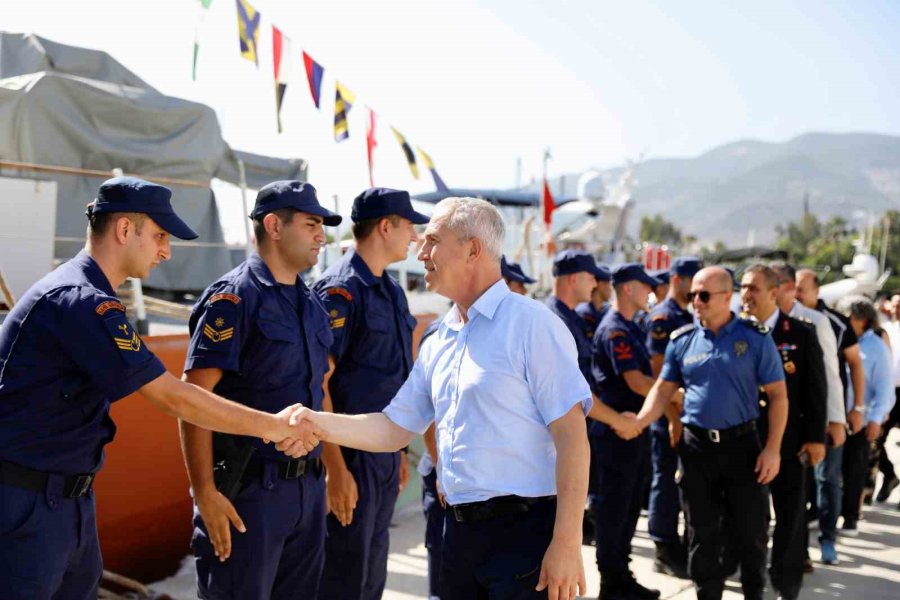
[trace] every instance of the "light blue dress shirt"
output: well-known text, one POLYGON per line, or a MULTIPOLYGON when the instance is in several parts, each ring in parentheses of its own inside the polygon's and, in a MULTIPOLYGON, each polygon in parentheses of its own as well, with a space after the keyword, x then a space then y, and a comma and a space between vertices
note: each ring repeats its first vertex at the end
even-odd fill
MULTIPOLYGON (((865 377, 865 422, 876 422, 881 424, 893 407, 895 400, 894 384, 892 374, 892 359, 890 351, 882 339, 869 328, 859 339, 859 343, 865 377)), ((854 405, 854 392, 852 386, 848 386, 847 403, 848 412, 854 405)))
POLYGON ((527 497, 555 495, 556 451, 548 425, 579 404, 586 416, 592 404, 590 387, 578 367, 576 344, 565 324, 542 303, 511 292, 502 279, 492 286, 470 307, 464 323, 455 305, 444 318, 437 331, 423 344, 409 378, 383 412, 393 422, 409 431, 423 433, 432 421, 436 421, 441 486, 451 506, 511 494, 527 497))

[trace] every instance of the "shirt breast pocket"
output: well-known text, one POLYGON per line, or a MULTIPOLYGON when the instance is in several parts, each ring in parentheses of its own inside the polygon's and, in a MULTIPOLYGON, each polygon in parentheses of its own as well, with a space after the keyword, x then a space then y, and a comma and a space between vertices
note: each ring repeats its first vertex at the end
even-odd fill
POLYGON ((370 312, 365 315, 365 334, 361 343, 356 348, 356 358, 360 364, 379 369, 387 369, 398 360, 394 345, 394 341, 397 336, 397 332, 392 315, 388 315, 380 313, 370 312))
POLYGON ((267 319, 257 319, 256 324, 259 334, 251 352, 245 356, 242 362, 247 366, 243 369, 247 375, 271 383, 276 383, 292 377, 304 369, 302 366, 306 358, 300 350, 300 333, 296 326, 292 327, 276 321, 267 319))

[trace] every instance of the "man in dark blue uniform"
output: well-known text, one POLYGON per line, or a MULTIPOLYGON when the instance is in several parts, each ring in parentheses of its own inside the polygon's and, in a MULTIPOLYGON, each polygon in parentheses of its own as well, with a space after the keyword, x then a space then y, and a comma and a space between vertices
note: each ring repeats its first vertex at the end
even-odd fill
POLYGON ((581 303, 577 305, 575 311, 583 320, 587 326, 586 333, 589 340, 592 340, 597 327, 605 314, 610 309, 609 301, 612 296, 613 291, 611 281, 611 273, 604 265, 597 265, 597 269, 595 277, 597 285, 592 292, 590 301, 581 303))
POLYGON ((553 266, 553 293, 546 299, 546 304, 551 311, 561 318, 575 339, 578 355, 578 362, 585 379, 589 381, 590 375, 591 349, 590 340, 586 334, 587 326, 574 310, 577 304, 588 301, 596 284, 596 278, 599 272, 593 257, 586 252, 577 250, 563 250, 554 257, 553 266))
MULTIPOLYGON (((332 341, 326 312, 319 298, 306 287, 299 274, 315 264, 325 239, 323 225, 337 226, 342 218, 319 205, 313 185, 297 181, 277 181, 260 188, 251 216, 258 252, 207 288, 195 306, 189 322, 191 337, 185 368, 186 380, 240 403, 267 412, 277 412, 296 401, 316 411, 322 408, 323 379, 328 367, 328 350, 332 341)), ((183 448, 196 504, 192 547, 195 555, 199 596, 209 600, 232 599, 253 600, 296 598, 298 591, 315 598, 324 559, 325 515, 324 479, 318 450, 304 459, 288 460, 272 447, 244 437, 216 434, 182 422, 183 448), (223 474, 235 472, 235 480, 229 482, 223 474), (231 526, 243 533, 232 535, 231 526)))
MULTIPOLYGON (((332 369, 327 380, 325 411, 347 414, 362 414, 380 411, 389 403, 408 376, 412 367, 412 334, 417 321, 410 313, 403 288, 385 271, 390 264, 407 258, 410 244, 418 240, 414 226, 427 224, 428 217, 413 210, 408 192, 374 187, 355 197, 351 214, 356 247, 328 269, 314 286, 329 312, 331 328, 334 338, 330 353, 332 369)), ((327 493, 331 514, 327 520, 326 559, 319 596, 320 600, 376 600, 381 598, 386 581, 389 544, 389 526, 398 494, 408 480, 407 464, 402 452, 374 453, 325 444, 323 456, 327 471, 327 493)))
MULTIPOLYGON (((788 417, 781 448, 781 469, 770 485, 776 520, 773 537, 770 578, 781 600, 796 600, 802 585, 806 547, 806 469, 821 462, 825 456, 826 402, 827 390, 822 350, 813 324, 789 316, 778 309, 776 298, 779 281, 777 272, 760 264, 749 267, 743 274, 741 296, 745 311, 770 329, 783 363, 789 402, 788 417)), ((761 435, 766 435, 768 420, 768 398, 760 394, 761 415, 758 424, 761 435)))
POLYGON ((170 257, 169 235, 190 240, 198 236, 172 211, 169 188, 126 176, 105 181, 87 210, 89 224, 86 249, 32 286, 10 312, 0 331, 0 596, 5 600, 96 600, 103 566, 97 537, 92 480, 104 461, 104 446, 114 438, 116 427, 109 414, 110 404, 136 391, 160 409, 205 427, 276 440, 287 436, 290 408, 277 416, 250 410, 183 382, 166 372, 126 318, 125 308, 114 293, 127 277, 146 277, 152 268, 170 257))
MULTIPOLYGON (((646 588, 638 583, 629 569, 631 546, 649 473, 649 441, 646 433, 627 440, 605 423, 595 421, 589 429, 592 454, 593 493, 591 507, 595 530, 597 564, 601 575, 600 599, 605 600, 657 599, 661 592, 646 588)), ((657 282, 636 263, 621 265, 613 271, 612 281, 616 294, 614 303, 597 328, 592 345, 593 356, 590 382, 594 393, 609 408, 620 413, 637 413, 654 382, 642 328, 632 320, 639 310, 646 310, 650 290, 657 282)))
MULTIPOLYGON (((674 448, 681 436, 681 425, 678 413, 673 409, 650 426, 653 471, 649 504, 648 531, 656 546, 655 570, 687 579, 687 558, 685 548, 678 535, 678 518, 681 511, 681 503, 675 478, 679 460, 674 448)), ((647 318, 647 345, 651 358, 652 376, 657 379, 662 368, 664 355, 672 332, 692 322, 694 318, 687 309, 692 278, 704 265, 699 258, 690 256, 676 258, 671 267, 668 296, 652 309, 647 318)))
POLYGON ((712 267, 701 270, 693 279, 690 297, 702 326, 686 325, 672 333, 661 373, 638 416, 639 426, 646 427, 659 418, 682 386, 684 390, 683 413, 684 434, 679 445, 682 474, 681 484, 690 540, 688 570, 697 588, 698 600, 722 599, 725 575, 722 564, 722 552, 726 534, 731 540, 741 565, 741 581, 745 599, 762 600, 764 591, 769 512, 768 484, 779 472, 781 441, 787 418, 787 400, 783 368, 775 344, 764 325, 736 317, 730 310, 734 279, 723 268, 712 267), (769 402, 769 428, 764 447, 755 430, 759 411, 758 387, 763 386, 769 402), (730 531, 723 531, 723 520, 730 515, 730 531))

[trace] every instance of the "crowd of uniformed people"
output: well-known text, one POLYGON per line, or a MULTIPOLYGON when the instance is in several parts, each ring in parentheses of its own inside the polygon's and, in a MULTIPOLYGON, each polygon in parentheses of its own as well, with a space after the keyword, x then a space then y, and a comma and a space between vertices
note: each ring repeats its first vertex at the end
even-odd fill
MULTIPOLYGON (((128 277, 142 277, 170 255, 169 237, 197 237, 172 209, 170 189, 123 176, 103 183, 89 206, 86 249, 35 284, 14 308, 0 330, 0 597, 12 600, 94 600, 103 568, 95 525, 92 483, 115 432, 109 405, 135 391, 178 420, 195 509, 193 540, 198 596, 205 599, 379 599, 385 590, 392 509, 410 476, 403 450, 416 435, 424 435, 426 451, 417 467, 423 479, 430 597, 450 600, 570 599, 587 592, 580 549, 586 532, 595 546, 601 600, 657 599, 661 593, 639 583, 629 567, 632 539, 645 504, 657 571, 694 581, 699 599, 721 598, 725 579, 739 569, 745 598, 761 599, 769 580, 781 599, 797 598, 810 563, 810 514, 818 520, 820 561, 834 565, 838 516, 845 534, 855 533, 873 459, 884 473, 883 500, 898 483, 887 455, 870 452, 897 420, 895 404, 900 338, 865 298, 850 299, 844 315, 819 302, 817 274, 785 264, 751 265, 737 280, 732 272, 689 256, 676 258, 670 269, 650 274, 636 262, 605 268, 585 251, 564 250, 553 258, 552 295, 540 302, 527 296, 533 279, 502 255, 505 226, 500 213, 486 201, 448 197, 428 217, 415 211, 405 191, 373 187, 354 199, 351 216, 355 246, 309 287, 301 276, 317 263, 327 228, 343 219, 320 205, 312 184, 276 181, 260 189, 251 215, 258 252, 206 288, 191 313, 189 347, 182 379, 169 375, 129 323, 114 290, 128 277), (454 304, 426 330, 413 361, 414 319, 400 284, 386 270, 417 242, 427 287, 454 304), (775 527, 769 554, 769 522, 775 527)), ((900 295, 890 309, 900 315, 900 295)))

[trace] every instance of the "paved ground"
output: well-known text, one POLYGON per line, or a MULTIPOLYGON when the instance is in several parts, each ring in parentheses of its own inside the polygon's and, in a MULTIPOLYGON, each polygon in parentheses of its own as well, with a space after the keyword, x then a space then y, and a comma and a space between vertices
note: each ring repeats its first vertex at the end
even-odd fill
MULTIPOLYGON (((900 596, 900 488, 897 488, 887 503, 866 508, 858 538, 842 537, 838 540, 839 565, 829 567, 816 563, 814 574, 807 577, 800 599, 807 600, 838 598, 869 600, 897 600, 900 596)), ((388 586, 383 600, 422 600, 426 598, 427 584, 426 552, 423 543, 424 520, 414 503, 397 515, 391 533, 388 586)), ((663 599, 686 600, 696 598, 691 583, 652 572, 653 542, 647 537, 646 518, 642 516, 634 542, 633 569, 641 583, 661 590, 663 599)), ((188 560, 181 574, 170 580, 153 585, 154 590, 171 594, 179 600, 195 598, 192 565, 188 560)), ((587 598, 595 598, 599 589, 599 578, 595 566, 592 547, 585 546, 582 551, 588 582, 587 598)), ((895 430, 888 446, 895 463, 900 471, 900 430, 895 430)), ((724 600, 743 598, 737 581, 729 581, 724 600)), ((813 561, 819 560, 818 548, 814 541, 811 551, 813 561)))

